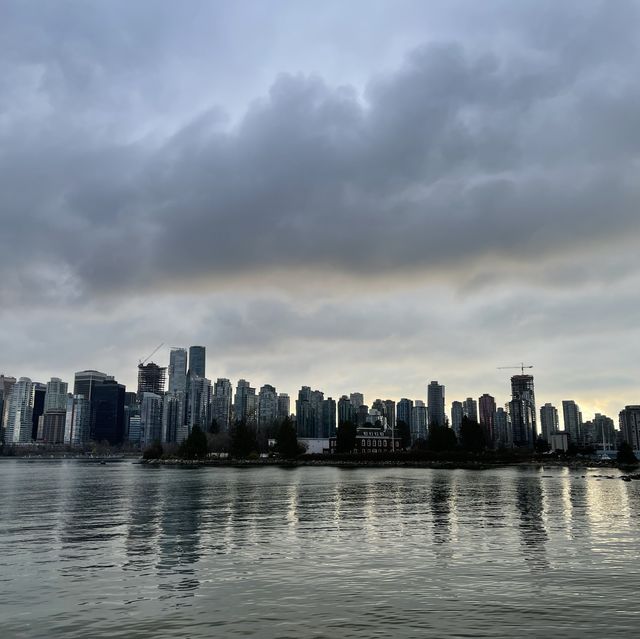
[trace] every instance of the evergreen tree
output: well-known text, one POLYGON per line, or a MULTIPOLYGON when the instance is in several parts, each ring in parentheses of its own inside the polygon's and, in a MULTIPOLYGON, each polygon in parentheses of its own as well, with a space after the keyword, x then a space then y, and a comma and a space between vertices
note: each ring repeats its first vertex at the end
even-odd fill
POLYGON ((624 465, 634 465, 638 463, 637 459, 632 448, 628 442, 622 442, 619 447, 617 457, 617 463, 624 465))
POLYGON ((483 430, 477 422, 463 415, 460 428, 460 442, 463 449, 476 452, 484 449, 485 445, 485 439, 483 430))
POLYGON ((297 457, 300 452, 298 444, 296 428, 292 420, 288 417, 283 419, 278 428, 276 435, 276 444, 275 449, 283 458, 292 458, 297 457))
POLYGON ((206 434, 196 425, 193 428, 189 436, 183 441, 178 450, 178 456, 184 459, 202 459, 206 458, 208 450, 206 434))
POLYGON ((427 443, 427 448, 432 451, 449 451, 455 449, 457 444, 457 440, 454 431, 446 426, 442 426, 436 423, 429 426, 429 429, 427 443))
POLYGON ((355 424, 350 421, 344 421, 338 426, 337 431, 336 451, 339 453, 349 453, 353 452, 356 446, 356 441, 357 429, 355 424))
POLYGON ((229 453, 231 457, 242 458, 248 457, 250 454, 259 452, 259 447, 256 436, 256 431, 244 420, 240 420, 235 422, 231 429, 231 437, 229 453))
POLYGON ((398 420, 396 426, 394 433, 395 437, 401 441, 401 448, 405 449, 409 449, 411 446, 411 437, 410 428, 408 424, 403 420, 398 420))

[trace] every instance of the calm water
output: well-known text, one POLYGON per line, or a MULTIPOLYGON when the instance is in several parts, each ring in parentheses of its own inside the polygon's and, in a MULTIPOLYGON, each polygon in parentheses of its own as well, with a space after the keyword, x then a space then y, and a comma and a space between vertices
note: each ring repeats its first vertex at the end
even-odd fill
POLYGON ((0 636, 7 637, 495 637, 640 637, 638 594, 640 590, 640 483, 596 479, 597 471, 506 469, 487 471, 446 471, 419 469, 204 469, 148 468, 126 463, 103 466, 72 462, 35 462, 4 460, 0 462, 0 636))

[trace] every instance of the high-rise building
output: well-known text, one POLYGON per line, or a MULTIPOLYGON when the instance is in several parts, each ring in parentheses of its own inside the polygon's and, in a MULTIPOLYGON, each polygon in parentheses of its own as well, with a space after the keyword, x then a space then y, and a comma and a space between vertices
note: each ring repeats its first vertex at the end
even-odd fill
POLYGON ((119 383, 111 377, 107 377, 100 383, 95 383, 91 389, 90 414, 90 438, 95 441, 106 441, 112 445, 120 444, 124 441, 125 433, 124 414, 125 386, 119 383))
POLYGON ((280 393, 278 396, 278 420, 281 421, 291 416, 290 403, 290 398, 288 394, 284 393, 280 393))
POLYGON ((325 438, 335 437, 337 432, 336 427, 336 403, 334 399, 329 397, 322 401, 321 416, 321 430, 320 437, 325 438))
POLYGON ((486 442, 491 446, 493 446, 495 441, 495 415, 497 406, 496 405, 495 398, 489 394, 485 393, 478 399, 479 415, 479 421, 484 433, 486 442))
POLYGON ((64 443, 72 447, 81 447, 88 443, 90 439, 90 402, 82 395, 73 395, 68 398, 66 412, 64 443))
POLYGON ((184 419, 185 411, 184 402, 185 394, 182 392, 171 393, 169 392, 165 394, 162 405, 162 430, 161 439, 162 443, 179 443, 181 432, 184 425, 184 419))
POLYGON ((141 401, 144 393, 151 393, 161 396, 165 393, 166 368, 160 366, 150 361, 148 364, 138 364, 138 386, 137 393, 138 401, 141 401))
POLYGON ((517 447, 533 447, 537 436, 537 427, 534 386, 534 379, 532 375, 521 374, 512 376, 511 381, 512 399, 509 403, 509 408, 512 431, 513 445, 517 447))
POLYGON ((431 381, 428 386, 427 395, 428 419, 428 426, 437 425, 443 426, 446 424, 445 415, 445 389, 444 385, 440 385, 437 381, 431 381))
POLYGON ((427 439, 427 408, 422 400, 415 400, 412 412, 412 416, 410 425, 411 441, 414 442, 420 439, 427 439))
POLYGON ((356 410, 353 405, 349 397, 344 394, 338 401, 337 405, 338 409, 338 425, 348 422, 355 424, 356 420, 356 410))
POLYGON ((33 386, 32 380, 26 377, 21 377, 13 386, 9 401, 5 426, 5 443, 12 444, 28 443, 32 440, 33 417, 33 394, 32 390, 33 386))
POLYGON ((570 442, 576 445, 583 445, 585 444, 582 431, 582 416, 578 405, 572 400, 562 400, 564 430, 569 434, 570 442))
POLYGON ((83 371, 75 372, 73 395, 83 395, 88 402, 92 401, 93 389, 96 384, 100 384, 108 378, 107 374, 94 370, 87 370, 83 371))
POLYGON ((68 384, 60 379, 53 376, 50 381, 46 384, 46 391, 44 407, 44 413, 55 410, 66 410, 68 395, 68 384))
POLYGON ((478 422, 478 417, 477 402, 472 398, 470 397, 463 401, 463 416, 472 421, 478 422))
POLYGON ((16 381, 16 377, 6 376, 2 373, 0 376, 0 436, 2 435, 2 431, 5 425, 6 421, 9 402, 9 398, 16 381))
POLYGON ((206 350, 204 346, 189 346, 189 370, 188 372, 189 376, 195 376, 205 378, 205 370, 206 350))
POLYGON ((550 403, 545 403, 540 409, 540 416, 541 434, 543 439, 545 439, 550 444, 552 435, 556 434, 559 430, 558 410, 550 403))
POLYGON ((258 395, 258 427, 261 429, 266 429, 273 425, 277 420, 278 414, 278 398, 276 388, 269 384, 265 384, 261 388, 258 395))
POLYGON ((187 389, 187 351, 183 348, 172 348, 170 352, 170 358, 168 370, 168 392, 173 394, 180 393, 186 393, 187 389))
POLYGON ((502 407, 497 407, 494 419, 495 441, 495 446, 498 448, 511 448, 513 445, 513 433, 510 421, 509 413, 502 407))
POLYGON ((614 447, 616 436, 614 423, 613 419, 605 415, 598 413, 596 413, 593 420, 593 431, 591 441, 595 446, 603 447, 607 449, 614 447))
POLYGON ((140 404, 140 436, 141 446, 145 447, 155 442, 161 442, 162 438, 162 407, 163 397, 157 394, 148 392, 143 392, 140 404))
POLYGON ((31 401, 32 409, 32 421, 31 440, 35 441, 38 437, 38 428, 43 426, 40 418, 44 415, 44 411, 46 392, 46 385, 38 382, 33 382, 32 387, 32 397, 31 401))
POLYGON ((358 408, 364 404, 364 397, 363 393, 355 392, 350 394, 350 400, 356 412, 358 408))
POLYGON ((244 421, 248 424, 256 425, 257 421, 257 399, 255 387, 251 387, 249 382, 241 378, 237 383, 234 400, 234 421, 244 421))
MULTIPOLYGON (((64 439, 66 422, 66 404, 64 409, 53 408, 46 411, 43 416, 42 441, 46 444, 56 445, 64 443, 64 439)), ((67 399, 65 394, 65 401, 67 399)))
POLYGON ((403 422, 407 427, 411 428, 413 408, 413 400, 403 398, 396 404, 396 423, 403 422))
POLYGON ((212 392, 211 381, 206 378, 190 375, 189 380, 189 390, 187 404, 187 428, 190 434, 196 425, 204 432, 208 432, 211 424, 211 415, 210 411, 212 392))
POLYGON ((462 402, 458 401, 453 401, 451 407, 451 425, 454 432, 457 438, 460 438, 460 431, 462 422, 463 412, 463 406, 462 402))
POLYGON ((211 405, 212 421, 215 420, 218 431, 225 433, 229 431, 232 417, 232 386, 229 379, 224 378, 218 378, 214 384, 211 405))
POLYGON ((622 439, 630 445, 636 451, 640 450, 640 405, 627 405, 619 414, 619 425, 622 439))
POLYGON ((391 428, 395 429, 396 425, 396 403, 392 400, 388 399, 384 401, 385 409, 385 416, 387 420, 387 425, 391 428))

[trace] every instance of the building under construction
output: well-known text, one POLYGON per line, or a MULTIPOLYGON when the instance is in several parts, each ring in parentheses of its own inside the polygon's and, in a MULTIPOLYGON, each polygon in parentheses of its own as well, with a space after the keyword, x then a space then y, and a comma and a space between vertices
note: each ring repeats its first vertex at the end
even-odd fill
POLYGON ((141 401, 144 392, 154 393, 161 396, 165 393, 166 367, 161 367, 151 361, 149 364, 138 364, 138 389, 137 393, 138 401, 141 401))

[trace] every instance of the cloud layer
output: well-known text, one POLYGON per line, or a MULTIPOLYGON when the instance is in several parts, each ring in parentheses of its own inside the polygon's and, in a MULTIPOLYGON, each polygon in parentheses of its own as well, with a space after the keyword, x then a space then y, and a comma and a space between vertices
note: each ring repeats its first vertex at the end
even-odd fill
MULTIPOLYGON (((511 358, 535 357, 553 342, 557 355, 548 355, 549 394, 562 384, 585 397, 603 385, 600 371, 576 390, 567 378, 583 370, 596 352, 616 398, 638 372, 637 365, 622 361, 640 311, 630 288, 640 274, 635 252, 640 225, 638 168, 640 151, 638 2, 579 2, 565 3, 471 3, 329 3, 324 9, 282 1, 270 13, 244 3, 192 3, 189 14, 169 3, 64 3, 55 7, 10 2, 0 33, 0 269, 1 316, 7 328, 0 341, 8 373, 30 347, 23 318, 28 317, 34 331, 69 328, 78 339, 69 366, 88 353, 81 335, 101 334, 114 345, 128 343, 122 331, 176 341, 158 315, 173 318, 172 330, 184 343, 209 341, 223 370, 237 371, 237 357, 251 358, 259 372, 278 376, 287 384, 328 385, 336 373, 314 359, 330 352, 342 365, 358 362, 343 381, 385 393, 386 370, 415 393, 419 378, 460 378, 460 392, 480 395, 483 371, 511 358), (459 375, 461 337, 467 335, 467 375, 459 375), (304 356, 286 357, 293 344, 309 346, 304 356), (190 305, 202 324, 195 326, 181 312, 190 305), (577 325, 586 334, 577 351, 572 344, 577 325), (418 360, 426 351, 433 356, 425 372, 418 360), (611 345, 600 353, 599 338, 611 345)), ((37 370, 49 371, 61 354, 45 340, 36 340, 45 353, 37 370)), ((113 362, 123 378, 131 374, 113 362)))

